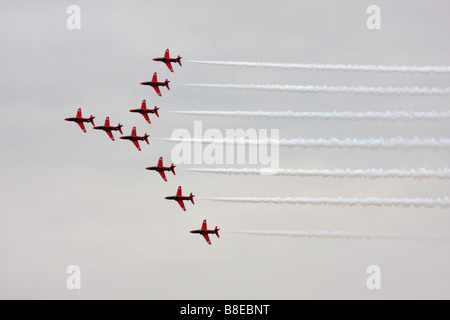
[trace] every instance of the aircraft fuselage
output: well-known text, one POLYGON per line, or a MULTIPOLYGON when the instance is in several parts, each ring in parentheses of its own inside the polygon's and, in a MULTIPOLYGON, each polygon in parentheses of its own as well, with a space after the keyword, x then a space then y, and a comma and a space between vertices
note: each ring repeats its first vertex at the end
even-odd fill
POLYGON ((200 234, 204 237, 207 242, 207 243, 211 245, 211 243, 210 239, 208 235, 210 234, 214 234, 218 237, 219 237, 219 233, 217 232, 221 229, 218 229, 217 226, 215 230, 205 230, 203 229, 191 230, 190 233, 195 234, 200 234))
POLYGON ((158 86, 167 86, 170 81, 160 82, 149 81, 145 82, 142 82, 139 84, 144 85, 148 85, 153 87, 158 86))
POLYGON ((142 136, 121 136, 120 139, 122 139, 134 141, 142 141, 146 140, 146 137, 144 136, 140 137, 142 136))
POLYGON ((80 122, 91 122, 91 119, 89 118, 83 118, 71 117, 69 118, 68 118, 63 119, 67 121, 80 122))
POLYGON ((159 167, 155 166, 153 167, 149 167, 145 168, 148 170, 161 171, 171 171, 171 168, 169 167, 159 167))
POLYGON ((175 63, 180 61, 181 60, 181 56, 180 58, 170 58, 161 57, 157 58, 154 58, 153 61, 157 61, 167 63, 165 62, 175 63))
POLYGON ((164 198, 168 200, 183 201, 187 201, 191 199, 191 197, 187 196, 189 197, 181 196, 183 197, 175 196, 169 196, 164 198))
POLYGON ((118 127, 104 126, 97 126, 95 127, 94 128, 94 129, 103 130, 110 130, 117 131, 121 129, 117 126, 118 127))
POLYGON ((147 113, 152 113, 150 114, 156 113, 154 112, 160 109, 158 107, 155 111, 155 109, 133 109, 129 110, 130 112, 135 113, 142 113, 140 114, 147 113))
POLYGON ((206 234, 215 234, 218 230, 219 232, 219 229, 215 230, 208 230, 196 229, 198 230, 193 230, 189 232, 191 233, 206 234))

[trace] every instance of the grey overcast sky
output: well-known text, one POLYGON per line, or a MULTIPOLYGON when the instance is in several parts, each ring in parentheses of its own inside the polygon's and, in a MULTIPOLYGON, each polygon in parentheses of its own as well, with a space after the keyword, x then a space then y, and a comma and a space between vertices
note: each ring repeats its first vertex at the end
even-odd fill
MULTIPOLYGON (((271 84, 292 85, 450 87, 450 75, 265 69, 199 65, 187 60, 214 60, 346 64, 450 66, 450 1, 363 1, 359 0, 279 1, 17 1, 0 0, 0 117, 1 164, 0 169, 0 299, 410 299, 450 299, 450 265, 449 242, 299 238, 254 236, 231 233, 244 230, 339 231, 449 237, 450 210, 441 208, 284 205, 210 202, 201 198, 216 197, 426 197, 433 198, 449 196, 449 180, 317 178, 204 174, 182 170, 187 167, 213 167, 217 166, 179 164, 175 176, 168 174, 168 183, 144 167, 155 165, 161 155, 168 165, 175 144, 152 139, 139 153, 129 141, 113 141, 87 123, 85 135, 76 124, 64 121, 81 107, 85 116, 94 115, 97 126, 109 115, 112 123, 122 122, 125 135, 136 125, 139 134, 149 133, 152 138, 167 138, 177 129, 193 130, 194 120, 202 120, 203 129, 278 129, 282 138, 450 137, 448 120, 432 122, 309 120, 196 117, 166 113, 173 110, 358 111, 449 111, 449 96, 436 96, 294 93, 222 90, 183 86, 187 83, 271 84), (221 239, 211 236, 212 246, 187 231, 200 228, 203 219, 221 228, 221 239), (196 204, 186 203, 187 213, 163 197, 175 194, 178 186, 196 195, 196 204), (171 81, 171 91, 162 88, 162 97, 138 83, 150 80, 153 72, 171 81), (160 118, 151 117, 152 124, 127 110, 139 107, 142 100, 160 108, 160 118), (174 73, 151 58, 162 56, 168 47, 173 55, 183 55, 182 66, 174 65, 174 73), (381 8, 381 30, 368 30, 366 8, 373 3, 381 8), (381 267, 381 290, 368 290, 366 268, 372 264, 381 267), (81 8, 81 30, 69 30, 66 25, 68 6, 74 4, 81 8), (68 290, 66 267, 77 264, 81 270, 81 290, 68 290)), ((448 167, 450 151, 281 148, 280 167, 301 169, 366 168, 434 169, 448 167)), ((232 169, 251 165, 226 165, 232 169)))

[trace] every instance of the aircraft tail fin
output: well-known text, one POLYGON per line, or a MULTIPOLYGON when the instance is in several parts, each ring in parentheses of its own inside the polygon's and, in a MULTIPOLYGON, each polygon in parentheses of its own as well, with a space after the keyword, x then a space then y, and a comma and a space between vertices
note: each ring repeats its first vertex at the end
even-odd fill
POLYGON ((170 169, 173 174, 176 175, 175 170, 174 171, 175 166, 173 164, 172 162, 171 167, 170 169))
POLYGON ((122 126, 119 122, 118 127, 118 129, 121 134, 123 135, 122 128, 121 130, 122 126))
POLYGON ((94 118, 96 118, 91 115, 89 119, 89 123, 90 121, 94 127, 95 126, 94 122, 94 118))
POLYGON ((165 80, 166 85, 164 86, 166 86, 168 90, 170 90, 169 83, 168 79, 165 80))
POLYGON ((144 139, 145 140, 147 144, 149 144, 149 140, 148 139, 149 135, 145 134, 144 139))
POLYGON ((216 226, 214 231, 215 231, 216 236, 219 238, 220 238, 219 233, 218 231, 221 230, 217 228, 219 227, 216 226))
POLYGON ((179 54, 178 57, 177 57, 179 65, 182 66, 181 62, 181 58, 179 54))
POLYGON ((195 204, 193 198, 194 196, 191 192, 190 194, 190 202, 191 200, 192 204, 195 204))
POLYGON ((159 117, 158 110, 158 109, 155 105, 154 112, 155 113, 157 117, 159 117))

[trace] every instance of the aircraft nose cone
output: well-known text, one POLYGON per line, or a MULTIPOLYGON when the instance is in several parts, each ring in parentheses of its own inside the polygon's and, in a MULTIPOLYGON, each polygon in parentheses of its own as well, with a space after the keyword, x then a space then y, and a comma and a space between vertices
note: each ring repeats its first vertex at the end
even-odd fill
POLYGON ((145 82, 142 82, 139 84, 144 85, 145 85, 145 82))
POLYGON ((150 170, 152 168, 150 167, 146 167, 146 170, 150 170))
POLYGON ((195 230, 191 230, 190 233, 195 233, 195 230))
POLYGON ((151 59, 154 61, 155 61, 158 59, 156 58, 151 59))

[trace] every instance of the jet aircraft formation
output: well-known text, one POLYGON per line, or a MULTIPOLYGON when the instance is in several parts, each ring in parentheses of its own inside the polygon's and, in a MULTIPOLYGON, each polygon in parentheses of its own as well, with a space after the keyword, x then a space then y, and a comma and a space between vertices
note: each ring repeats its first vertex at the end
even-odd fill
MULTIPOLYGON (((136 148, 141 151, 139 141, 144 141, 149 145, 149 135, 146 133, 142 136, 137 135, 136 125, 133 127, 130 136, 123 135, 122 126, 119 122, 117 126, 111 125, 109 117, 106 117, 105 122, 103 126, 95 126, 94 121, 95 117, 91 115, 89 118, 83 118, 81 108, 79 108, 75 117, 68 117, 63 120, 77 123, 83 132, 87 133, 84 123, 91 123, 94 130, 101 130, 106 132, 112 141, 115 141, 112 131, 119 131, 122 135, 119 139, 132 141, 136 148)), ((129 112, 134 113, 140 113, 150 125, 151 123, 149 114, 154 114, 159 118, 158 110, 160 109, 156 106, 152 109, 147 109, 146 99, 143 99, 140 109, 130 109, 129 112)), ((182 187, 179 185, 176 195, 164 197, 168 200, 173 200, 177 202, 183 211, 187 211, 183 201, 191 201, 194 205, 194 196, 191 192, 189 196, 182 196, 182 187)), ((160 157, 157 165, 148 167, 145 169, 158 172, 163 180, 167 182, 165 172, 172 172, 175 176, 174 164, 166 168, 163 164, 163 157, 160 157)), ((157 81, 157 73, 155 72, 151 81, 141 82, 140 85, 148 85, 152 87, 160 97, 161 93, 159 87, 165 87, 170 90, 168 78, 163 82, 157 81)), ((215 234, 219 237, 217 225, 214 230, 208 230, 206 220, 204 220, 201 229, 189 231, 192 233, 197 233, 201 234, 209 245, 211 244, 208 234, 215 234)), ((181 66, 181 57, 171 58, 167 48, 164 57, 156 58, 152 60, 165 63, 170 71, 174 72, 171 63, 177 63, 181 66)))

